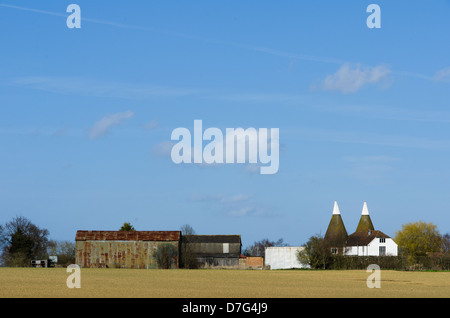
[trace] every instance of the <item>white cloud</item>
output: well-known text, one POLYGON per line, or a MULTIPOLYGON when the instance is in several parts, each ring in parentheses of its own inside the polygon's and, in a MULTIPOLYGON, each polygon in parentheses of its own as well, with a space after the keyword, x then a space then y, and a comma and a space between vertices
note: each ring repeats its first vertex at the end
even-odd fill
POLYGON ((431 139, 424 137, 417 137, 402 135, 387 135, 372 133, 366 133, 358 131, 341 131, 317 129, 296 129, 294 130, 290 130, 290 133, 299 135, 301 139, 310 141, 344 143, 355 144, 376 145, 401 148, 414 148, 434 150, 446 150, 450 149, 450 141, 445 139, 431 139))
POLYGON ((385 79, 392 72, 388 67, 381 65, 370 68, 363 68, 359 65, 353 68, 349 64, 345 64, 335 73, 326 77, 321 86, 322 89, 330 91, 338 91, 346 94, 349 93, 355 93, 365 85, 371 83, 377 83, 385 79))
POLYGON ((369 185, 377 185, 384 184, 390 180, 391 175, 395 172, 395 168, 396 164, 401 160, 400 158, 384 155, 376 155, 374 156, 351 156, 343 157, 342 160, 348 163, 350 167, 349 171, 352 176, 369 185))
POLYGON ((225 204, 231 203, 235 203, 240 202, 247 201, 251 198, 250 197, 249 195, 240 194, 234 195, 227 195, 221 194, 219 195, 195 195, 190 197, 189 200, 195 202, 210 202, 227 203, 225 204))
POLYGON ((395 162, 400 160, 399 158, 390 156, 382 155, 376 155, 372 156, 344 156, 342 159, 347 162, 356 163, 372 163, 377 164, 395 162))
POLYGON ((117 126, 125 120, 130 118, 134 116, 134 113, 131 111, 127 111, 125 112, 108 115, 102 118, 94 124, 89 133, 89 139, 96 139, 108 133, 112 127, 117 126))
POLYGON ((237 194, 235 195, 219 194, 214 195, 208 194, 202 195, 194 195, 189 198, 190 202, 200 203, 204 205, 204 209, 210 211, 215 211, 220 214, 232 217, 268 217, 273 216, 276 214, 274 209, 263 205, 259 202, 254 202, 253 196, 245 194, 237 194))
POLYGON ((442 69, 436 72, 433 78, 435 81, 439 81, 450 80, 450 67, 449 67, 442 69))
POLYGON ((151 149, 152 155, 159 157, 166 157, 170 158, 171 156, 171 151, 175 143, 170 141, 163 141, 153 146, 152 151, 151 149))
POLYGON ((158 123, 155 118, 154 120, 153 120, 145 125, 144 128, 144 129, 148 130, 152 130, 157 128, 158 127, 158 123))

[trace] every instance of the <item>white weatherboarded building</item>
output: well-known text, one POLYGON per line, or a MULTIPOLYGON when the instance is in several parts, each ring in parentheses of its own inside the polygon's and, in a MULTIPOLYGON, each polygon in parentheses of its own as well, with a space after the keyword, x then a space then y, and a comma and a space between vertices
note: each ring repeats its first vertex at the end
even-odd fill
POLYGON ((375 230, 370 217, 366 202, 364 202, 361 217, 358 225, 356 231, 348 236, 344 253, 345 255, 354 256, 398 256, 398 246, 389 236, 378 230, 375 230))
POLYGON ((302 268, 306 268, 306 266, 302 265, 299 261, 297 257, 298 253, 305 247, 296 246, 298 247, 288 247, 285 246, 281 247, 265 247, 265 266, 270 266, 270 269, 283 269, 302 268))
POLYGON ((345 255, 352 256, 398 256, 398 247, 396 243, 388 236, 380 231, 370 231, 365 232, 357 232, 352 234, 348 237, 347 244, 345 248, 345 255))

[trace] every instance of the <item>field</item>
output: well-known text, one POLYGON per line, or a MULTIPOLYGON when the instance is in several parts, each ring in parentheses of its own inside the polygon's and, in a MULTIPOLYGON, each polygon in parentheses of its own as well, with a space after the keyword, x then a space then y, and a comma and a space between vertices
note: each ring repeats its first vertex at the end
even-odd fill
POLYGON ((381 271, 381 288, 367 288, 366 281, 370 274, 365 271, 351 270, 347 271, 267 270, 219 270, 215 269, 203 270, 149 270, 127 269, 81 269, 81 288, 67 288, 66 281, 70 274, 63 268, 0 268, 0 297, 20 298, 37 297, 89 297, 112 297, 187 298, 255 298, 264 297, 268 298, 343 297, 379 297, 383 298, 416 297, 450 298, 450 272, 417 272, 381 271))

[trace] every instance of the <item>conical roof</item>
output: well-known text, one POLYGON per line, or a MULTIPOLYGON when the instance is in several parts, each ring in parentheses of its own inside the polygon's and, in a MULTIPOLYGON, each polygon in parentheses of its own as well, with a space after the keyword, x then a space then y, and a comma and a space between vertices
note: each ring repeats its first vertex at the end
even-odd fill
POLYGON ((334 203, 333 213, 326 233, 324 238, 326 242, 329 246, 333 246, 337 247, 345 245, 348 235, 345 227, 336 201, 334 203))
POLYGON ((374 231, 374 227, 373 225, 368 211, 367 204, 365 201, 364 203, 360 220, 356 230, 356 232, 365 232, 370 231, 368 230, 374 231))

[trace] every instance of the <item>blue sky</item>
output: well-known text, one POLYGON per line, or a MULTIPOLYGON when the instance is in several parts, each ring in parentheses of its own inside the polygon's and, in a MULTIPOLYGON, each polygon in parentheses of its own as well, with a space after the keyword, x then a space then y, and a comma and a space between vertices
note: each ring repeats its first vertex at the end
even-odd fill
POLYGON ((187 222, 200 234, 241 234, 244 247, 262 238, 281 239, 291 245, 301 245, 312 235, 326 232, 334 201, 338 202, 347 231, 351 234, 356 228, 365 201, 375 227, 392 236, 406 223, 420 220, 435 223, 442 234, 450 232, 450 112, 448 108, 450 99, 450 1, 226 1, 133 1, 75 1, 58 1, 1 1, 0 6, 0 222, 5 223, 20 214, 50 231, 50 239, 73 240, 77 230, 116 230, 127 220, 138 230, 177 230, 187 222), (183 127, 193 130, 194 119, 202 119, 204 128, 280 128, 280 168, 276 175, 262 175, 246 164, 204 166, 174 164, 170 157, 170 136, 173 129, 183 127), (381 8, 381 29, 368 29, 366 6, 376 2, 381 8), (81 29, 68 29, 66 8, 73 2, 81 7, 81 29))

